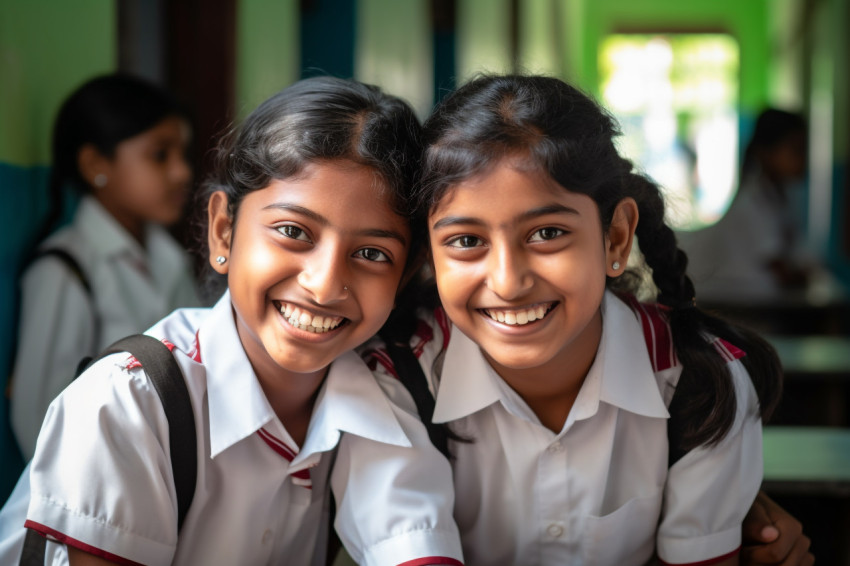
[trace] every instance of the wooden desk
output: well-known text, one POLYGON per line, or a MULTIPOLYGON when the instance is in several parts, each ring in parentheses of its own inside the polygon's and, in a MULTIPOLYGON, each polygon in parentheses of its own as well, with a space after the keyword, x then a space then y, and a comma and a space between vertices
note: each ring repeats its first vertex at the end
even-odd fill
POLYGON ((825 495, 836 497, 850 497, 850 429, 843 428, 765 426, 764 431, 764 474, 763 487, 767 492, 790 494, 825 495))

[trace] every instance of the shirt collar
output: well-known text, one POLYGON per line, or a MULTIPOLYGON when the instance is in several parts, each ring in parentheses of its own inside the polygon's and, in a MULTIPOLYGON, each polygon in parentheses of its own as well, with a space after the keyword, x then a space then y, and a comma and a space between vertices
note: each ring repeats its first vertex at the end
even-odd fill
POLYGON ((96 199, 90 196, 86 196, 81 199, 75 216, 74 225, 80 229, 82 234, 95 254, 98 260, 123 253, 128 253, 140 259, 145 257, 144 251, 140 245, 96 199))
POLYGON ((453 327, 443 363, 434 413, 432 422, 441 423, 462 418, 480 410, 500 400, 502 396, 497 380, 500 379, 484 357, 477 344, 455 327, 453 327))
POLYGON ((275 418, 275 414, 268 402, 243 348, 236 329, 229 292, 225 292, 200 326, 198 337, 200 353, 206 372, 210 430, 210 456, 214 457, 237 442, 253 434, 260 428, 275 418))
POLYGON ((666 419, 669 415, 660 393, 648 352, 641 324, 631 309, 611 292, 606 290, 602 305, 603 329, 597 356, 576 401, 576 418, 585 418, 595 414, 599 400, 636 414, 666 419))
POLYGON ((318 397, 302 453, 305 457, 310 454, 330 450, 337 444, 341 431, 381 443, 409 447, 411 443, 397 419, 386 396, 368 367, 355 352, 349 351, 337 358, 331 365, 327 377, 318 397))
MULTIPOLYGON (((277 418, 266 397, 240 342, 234 320, 229 291, 226 291, 199 328, 199 342, 201 357, 206 370, 209 411, 211 458, 215 456, 277 418)), ((411 444, 396 418, 386 397, 367 366, 354 352, 347 352, 333 362, 318 396, 304 445, 292 463, 293 466, 315 453, 332 449, 338 443, 341 431, 384 443, 405 446, 411 444)))
MULTIPOLYGON (((582 386, 572 412, 577 419, 587 418, 595 414, 601 401, 634 413, 652 417, 665 418, 669 416, 658 387, 649 357, 640 323, 630 309, 611 292, 606 291, 602 304, 603 332, 596 358, 582 386)), ((433 418, 433 422, 447 422, 465 417, 498 401, 510 408, 512 404, 498 385, 500 378, 488 363, 476 344, 455 327, 452 331, 443 366, 433 418)))

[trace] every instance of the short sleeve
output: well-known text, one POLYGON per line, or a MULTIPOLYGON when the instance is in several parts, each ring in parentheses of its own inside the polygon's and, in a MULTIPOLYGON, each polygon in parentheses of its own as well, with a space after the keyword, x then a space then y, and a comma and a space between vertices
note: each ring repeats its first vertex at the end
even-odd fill
POLYGON ((686 564, 708 560, 737 552, 741 544, 741 524, 759 490, 763 474, 761 421, 759 415, 757 397, 747 372, 739 360, 728 364, 736 388, 737 414, 732 428, 719 444, 692 450, 670 468, 665 488, 662 517, 657 536, 657 553, 663 561, 670 564, 686 564))
POLYGON ((450 463, 431 443, 424 425, 416 414, 412 398, 394 376, 376 375, 391 404, 394 413, 412 445, 408 447, 387 444, 349 434, 343 434, 332 476, 332 483, 337 503, 335 526, 345 547, 357 563, 372 566, 392 566, 409 563, 462 565, 462 553, 459 535, 453 517, 454 493, 450 463))
POLYGON ((92 297, 88 295, 79 280, 56 258, 44 257, 32 265, 23 276, 18 344, 13 373, 14 378, 10 411, 15 436, 26 459, 33 457, 36 439, 49 404, 73 379, 77 365, 84 356, 94 354, 97 348, 92 297))
POLYGON ((114 560, 118 558, 151 565, 171 563, 177 545, 176 498, 168 453, 168 425, 159 398, 141 369, 125 370, 117 364, 127 359, 128 354, 116 354, 99 360, 59 396, 49 407, 31 466, 31 498, 27 514, 27 525, 51 538, 114 560))

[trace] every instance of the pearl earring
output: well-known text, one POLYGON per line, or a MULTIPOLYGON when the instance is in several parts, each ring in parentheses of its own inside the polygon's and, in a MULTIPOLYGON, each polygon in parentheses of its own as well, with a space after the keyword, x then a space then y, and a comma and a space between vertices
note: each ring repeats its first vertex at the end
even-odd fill
POLYGON ((93 184, 98 188, 102 188, 106 186, 108 179, 106 175, 102 173, 99 173, 94 176, 93 180, 93 184))
POLYGON ((221 255, 217 256, 215 261, 220 265, 223 265, 227 260, 228 259, 224 256, 221 255))
POLYGON ((612 265, 612 268, 615 270, 619 270, 620 268, 620 264, 618 261, 614 261, 612 265))

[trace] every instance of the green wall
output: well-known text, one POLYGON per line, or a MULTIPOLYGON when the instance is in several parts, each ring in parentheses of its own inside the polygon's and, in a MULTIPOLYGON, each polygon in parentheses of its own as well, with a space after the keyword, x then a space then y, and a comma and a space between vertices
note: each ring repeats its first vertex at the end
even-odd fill
MULTIPOLYGON (((69 2, 42 0, 4 0, 0 5, 0 141, 0 228, 0 345, 0 383, 5 391, 6 377, 9 373, 16 332, 17 274, 24 252, 32 242, 47 209, 46 188, 52 122, 60 103, 71 90, 93 75, 113 70, 116 60, 115 2, 105 0, 76 0, 69 2)), ((0 501, 4 500, 18 476, 20 466, 8 428, 7 406, 5 401, 0 408, 0 501)))
POLYGON ((617 0, 591 0, 583 2, 583 19, 580 24, 582 30, 581 55, 578 61, 580 66, 575 73, 580 83, 598 93, 598 71, 597 48, 604 35, 621 31, 666 31, 675 32, 722 31, 730 34, 739 41, 741 56, 741 80, 739 96, 742 114, 757 112, 768 98, 768 61, 770 57, 767 0, 632 0, 628 2, 617 0))

